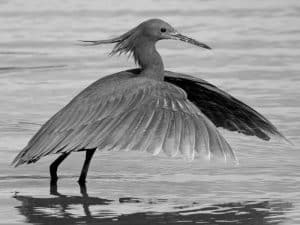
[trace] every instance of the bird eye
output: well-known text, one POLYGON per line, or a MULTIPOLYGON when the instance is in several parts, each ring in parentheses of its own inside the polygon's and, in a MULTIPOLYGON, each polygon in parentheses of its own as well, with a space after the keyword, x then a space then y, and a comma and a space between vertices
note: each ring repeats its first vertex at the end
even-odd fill
POLYGON ((159 30, 163 33, 166 32, 166 28, 162 28, 159 30))

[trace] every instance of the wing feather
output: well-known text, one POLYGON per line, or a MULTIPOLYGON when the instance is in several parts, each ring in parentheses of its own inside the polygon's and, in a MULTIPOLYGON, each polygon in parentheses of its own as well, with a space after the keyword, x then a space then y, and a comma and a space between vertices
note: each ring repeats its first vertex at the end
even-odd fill
POLYGON ((138 141, 140 136, 143 131, 145 123, 146 122, 148 118, 148 114, 144 110, 139 112, 139 114, 134 122, 132 131, 130 133, 127 131, 131 130, 131 128, 127 126, 125 125, 127 124, 122 124, 117 128, 119 129, 115 129, 111 135, 114 139, 115 140, 113 145, 112 145, 111 149, 116 151, 121 150, 125 150, 129 149, 134 150, 133 145, 138 141))
POLYGON ((207 155, 210 150, 209 147, 209 135, 206 127, 203 121, 199 120, 198 120, 196 116, 192 116, 192 122, 195 126, 195 137, 196 135, 195 144, 195 148, 198 154, 207 155))
MULTIPOLYGON (((125 150, 130 149, 130 144, 134 143, 135 142, 134 137, 136 133, 140 123, 143 118, 143 113, 144 112, 135 110, 130 113, 131 114, 127 121, 121 121, 121 123, 117 124, 115 128, 111 130, 110 134, 107 135, 110 141, 109 142, 111 145, 111 149, 116 148, 120 150, 125 150), (120 141, 120 144, 116 143, 116 142, 120 141)), ((100 148, 102 147, 97 146, 100 148)))
MULTIPOLYGON (((164 117, 164 115, 163 110, 157 110, 157 113, 155 119, 153 117, 153 121, 152 126, 150 132, 148 132, 149 136, 147 145, 146 146, 146 151, 153 154, 153 155, 157 155, 158 154, 160 150, 159 146, 161 141, 162 141, 160 129, 161 129, 164 117)), ((159 101, 156 102, 159 104, 159 101)))
POLYGON ((111 150, 118 151, 125 150, 146 151, 155 155, 163 151, 171 157, 180 154, 185 158, 191 160, 202 153, 210 154, 224 158, 229 156, 234 160, 234 154, 230 147, 218 132, 216 128, 209 120, 193 103, 188 100, 185 92, 174 85, 164 82, 127 74, 117 74, 115 78, 102 78, 87 88, 43 125, 37 133, 15 159, 16 165, 34 162, 40 158, 49 154, 76 151, 95 148, 102 150, 111 150))
POLYGON ((277 129, 274 125, 263 116, 250 107, 230 95, 207 82, 198 78, 178 73, 174 73, 169 71, 165 71, 165 81, 173 84, 181 88, 186 91, 189 100, 195 104, 217 127, 221 127, 231 131, 237 131, 246 135, 256 136, 261 139, 265 140, 269 140, 272 135, 282 138, 287 141, 288 141, 277 129))
POLYGON ((191 127, 194 126, 190 123, 190 119, 188 114, 183 114, 182 117, 183 117, 182 124, 182 130, 180 142, 180 150, 182 154, 185 158, 189 160, 193 160, 195 155, 194 149, 195 145, 195 143, 193 139, 194 133, 191 132, 191 127))

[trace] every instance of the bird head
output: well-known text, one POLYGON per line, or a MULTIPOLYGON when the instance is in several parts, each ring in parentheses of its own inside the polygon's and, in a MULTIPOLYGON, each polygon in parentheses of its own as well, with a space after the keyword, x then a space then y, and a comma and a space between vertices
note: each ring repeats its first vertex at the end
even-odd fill
POLYGON ((160 19, 151 19, 141 23, 138 27, 138 28, 143 36, 148 38, 156 42, 157 41, 167 39, 179 40, 185 42, 195 45, 202 48, 211 49, 210 47, 205 44, 195 40, 191 38, 181 34, 174 28, 171 25, 164 21, 160 19))
POLYGON ((120 36, 115 38, 105 40, 87 41, 82 41, 87 46, 92 46, 96 45, 105 44, 116 43, 115 47, 110 54, 112 55, 116 54, 129 53, 133 53, 136 46, 144 41, 156 42, 160 40, 167 39, 179 40, 185 42, 189 43, 196 46, 208 49, 212 49, 205 44, 186 36, 181 34, 177 31, 170 25, 166 22, 160 19, 151 19, 141 23, 141 24, 120 36))

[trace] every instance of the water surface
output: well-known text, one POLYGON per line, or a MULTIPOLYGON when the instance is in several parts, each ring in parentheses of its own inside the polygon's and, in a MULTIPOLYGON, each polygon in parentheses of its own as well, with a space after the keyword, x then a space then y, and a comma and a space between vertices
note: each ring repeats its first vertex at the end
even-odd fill
POLYGON ((300 224, 300 153, 299 149, 300 121, 300 4, 298 0, 275 1, 271 0, 259 1, 222 0, 200 1, 97 1, 39 1, 35 0, 21 1, 13 0, 9 1, 1 0, 0 5, 0 160, 0 224, 7 224, 190 224, 300 224), (257 139, 223 131, 224 135, 235 150, 240 162, 240 166, 224 165, 210 165, 201 161, 187 162, 177 159, 168 159, 162 156, 154 157, 149 155, 132 153, 97 153, 93 160, 87 183, 87 191, 80 190, 76 182, 83 159, 83 153, 76 153, 66 160, 59 172, 63 178, 59 180, 56 195, 50 195, 48 166, 56 158, 52 156, 41 159, 37 164, 12 168, 10 163, 14 157, 46 120, 69 101, 76 94, 93 81, 110 73, 134 67, 134 62, 126 57, 108 57, 111 45, 86 48, 76 45, 78 40, 101 39, 121 34, 146 19, 155 17, 163 18, 180 31, 211 46, 214 51, 206 51, 186 44, 173 41, 163 41, 157 45, 168 70, 182 72, 199 77, 213 83, 250 105, 270 119, 295 145, 291 146, 276 142, 265 142, 257 139))

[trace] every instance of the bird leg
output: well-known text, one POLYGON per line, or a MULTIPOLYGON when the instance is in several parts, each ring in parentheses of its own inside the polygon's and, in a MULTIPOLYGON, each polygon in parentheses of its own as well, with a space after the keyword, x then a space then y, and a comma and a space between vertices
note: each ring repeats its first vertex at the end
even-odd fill
POLYGON ((50 195, 59 196, 60 197, 64 197, 65 195, 59 193, 57 188, 57 184, 56 183, 52 183, 51 185, 50 183, 50 195))
POLYGON ((51 185, 56 185, 58 179, 57 174, 57 169, 58 167, 62 162, 70 153, 64 153, 62 154, 51 164, 49 170, 50 168, 50 177, 51 175, 50 185, 53 186, 51 185))
POLYGON ((82 184, 80 184, 80 193, 81 193, 83 198, 88 197, 89 197, 87 191, 86 184, 84 183, 82 184))
POLYGON ((92 149, 86 150, 86 156, 83 167, 82 168, 80 176, 78 182, 80 185, 84 185, 86 182, 86 178, 88 171, 91 159, 92 159, 93 155, 95 152, 96 148, 94 149, 92 149))

